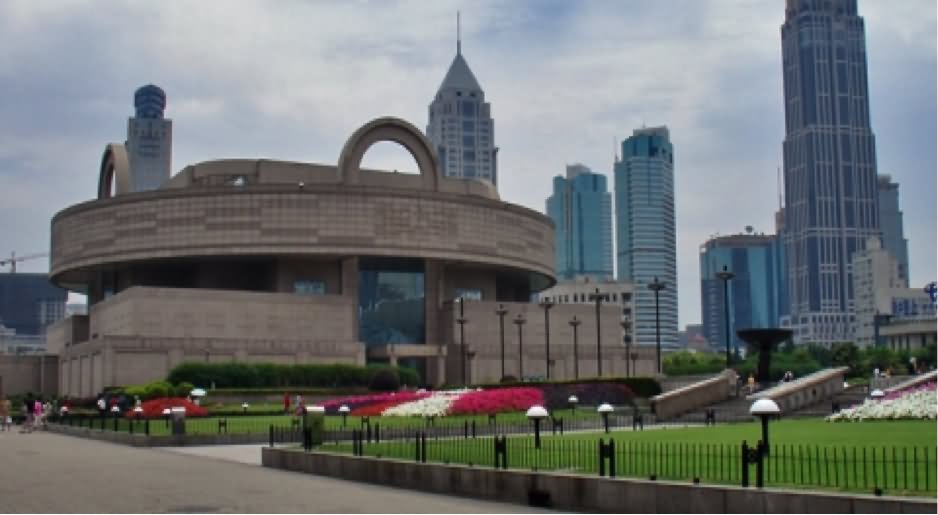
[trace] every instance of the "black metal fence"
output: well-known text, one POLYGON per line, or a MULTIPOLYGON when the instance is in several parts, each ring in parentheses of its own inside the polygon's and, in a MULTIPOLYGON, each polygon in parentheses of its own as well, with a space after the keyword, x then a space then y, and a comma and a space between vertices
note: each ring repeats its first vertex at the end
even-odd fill
POLYGON ((365 431, 355 430, 350 433, 351 443, 327 439, 321 450, 366 456, 474 466, 521 469, 706 483, 827 489, 896 494, 933 494, 936 488, 936 447, 861 447, 802 445, 774 445, 767 449, 741 445, 694 443, 616 441, 611 438, 542 438, 539 448, 531 438, 505 437, 431 437, 427 432, 411 430, 407 438, 367 441, 365 431))

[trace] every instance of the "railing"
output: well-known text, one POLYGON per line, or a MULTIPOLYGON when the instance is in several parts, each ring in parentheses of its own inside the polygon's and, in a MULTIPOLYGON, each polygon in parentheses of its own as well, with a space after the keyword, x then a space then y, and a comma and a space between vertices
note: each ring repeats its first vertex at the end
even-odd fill
POLYGON ((542 437, 539 449, 531 438, 433 438, 421 431, 411 431, 409 438, 368 442, 360 430, 354 430, 351 442, 326 441, 320 450, 380 458, 390 458, 449 464, 626 477, 707 483, 749 485, 751 476, 766 486, 830 489, 875 493, 916 494, 933 494, 936 487, 936 447, 860 447, 801 445, 773 445, 761 458, 761 471, 753 472, 745 458, 757 449, 745 453, 746 445, 692 443, 615 441, 602 438, 562 438, 542 437))

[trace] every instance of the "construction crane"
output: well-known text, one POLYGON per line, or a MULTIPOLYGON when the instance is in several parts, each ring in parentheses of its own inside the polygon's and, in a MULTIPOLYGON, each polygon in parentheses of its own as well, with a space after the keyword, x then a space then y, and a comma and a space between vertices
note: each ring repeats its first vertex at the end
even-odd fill
POLYGON ((0 266, 10 265, 10 273, 16 273, 17 262, 25 261, 27 260, 44 257, 48 257, 48 253, 38 253, 30 254, 22 256, 16 256, 15 252, 11 252, 10 258, 6 259, 0 259, 0 266))

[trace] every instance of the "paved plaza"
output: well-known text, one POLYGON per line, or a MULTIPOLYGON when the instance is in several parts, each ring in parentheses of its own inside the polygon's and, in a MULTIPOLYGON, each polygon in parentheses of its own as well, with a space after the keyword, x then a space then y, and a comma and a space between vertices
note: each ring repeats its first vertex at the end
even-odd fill
POLYGON ((539 511, 524 506, 437 495, 264 468, 259 466, 260 445, 226 447, 161 449, 136 448, 42 432, 27 434, 4 432, 0 434, 0 513, 112 512, 201 513, 244 512, 435 513, 492 512, 532 512, 539 511))

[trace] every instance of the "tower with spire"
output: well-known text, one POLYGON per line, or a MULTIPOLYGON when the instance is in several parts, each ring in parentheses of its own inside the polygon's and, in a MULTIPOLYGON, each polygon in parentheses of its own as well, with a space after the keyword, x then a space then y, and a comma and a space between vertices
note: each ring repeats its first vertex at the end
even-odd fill
POLYGON ((429 120, 427 127, 427 136, 433 143, 438 153, 443 174, 448 177, 484 180, 497 186, 497 148, 494 144, 494 123, 489 102, 485 102, 484 93, 461 52, 461 38, 458 12, 457 15, 457 52, 428 110, 429 120))

